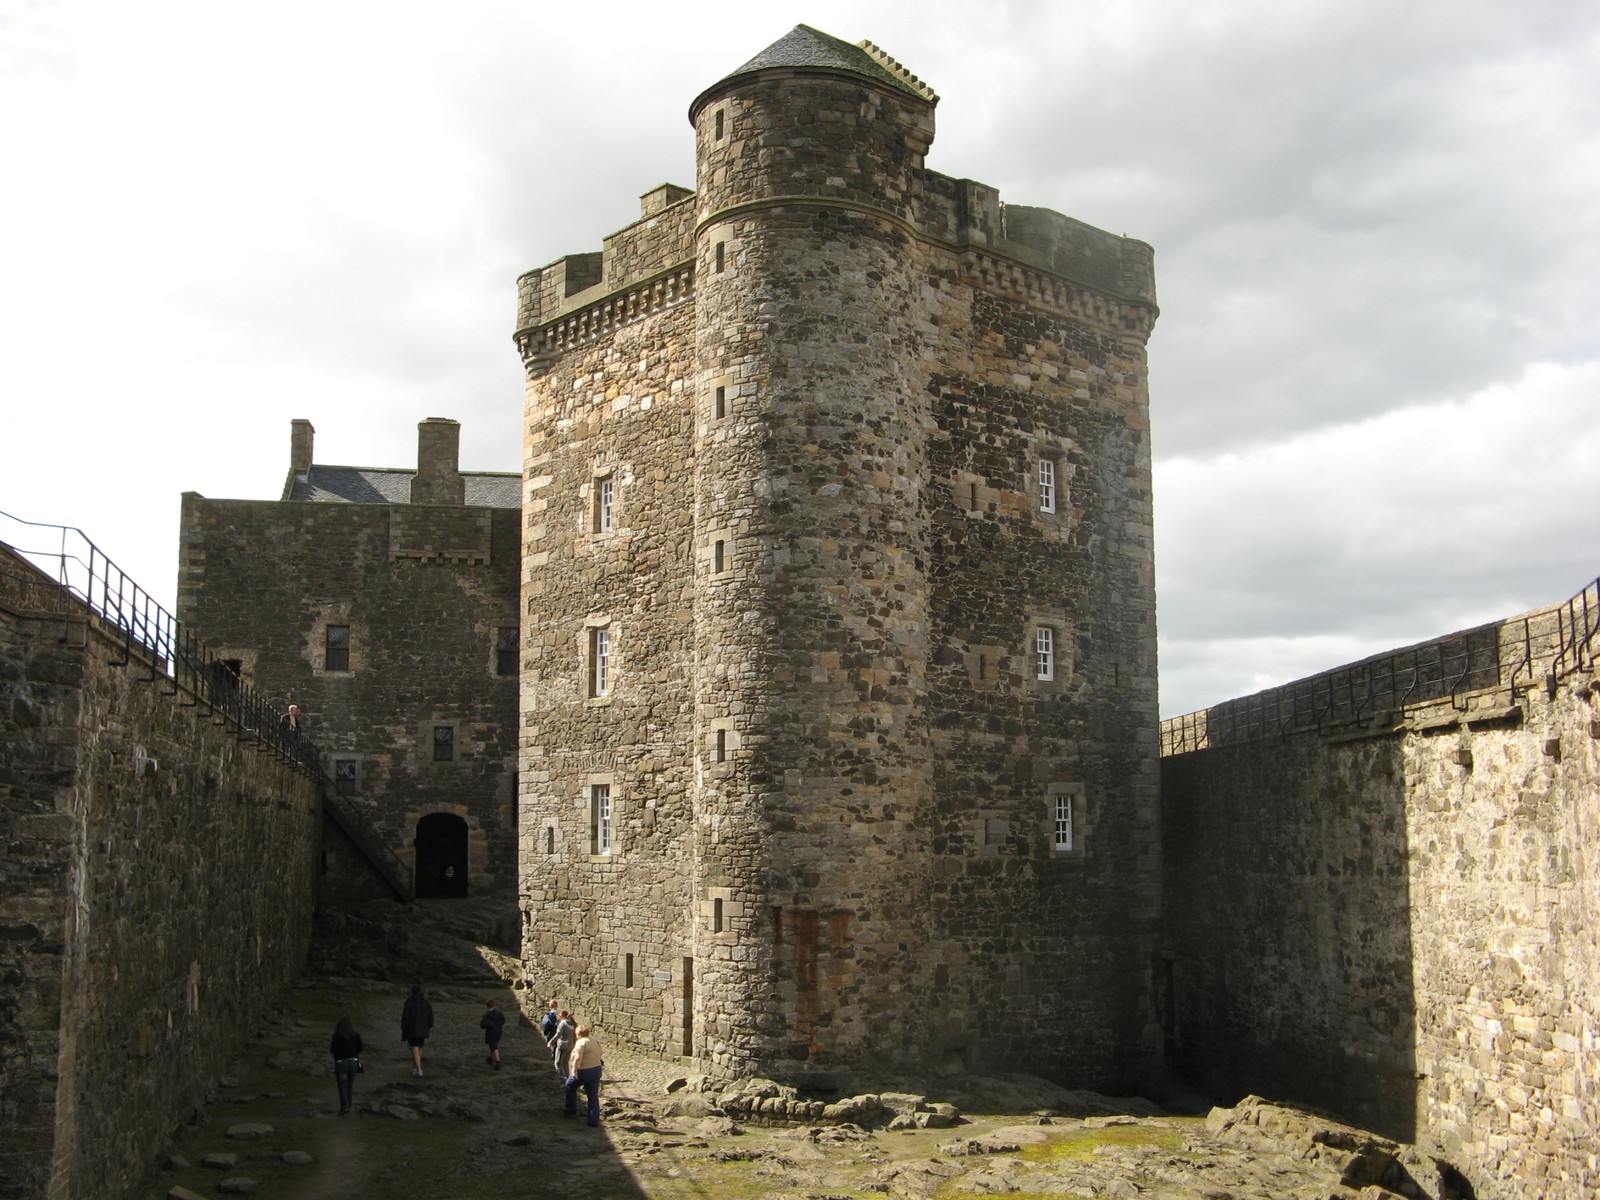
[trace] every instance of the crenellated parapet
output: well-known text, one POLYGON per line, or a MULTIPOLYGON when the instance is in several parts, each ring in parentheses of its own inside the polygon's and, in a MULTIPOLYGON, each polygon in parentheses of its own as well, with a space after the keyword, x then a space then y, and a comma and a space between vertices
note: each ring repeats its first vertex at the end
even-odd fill
POLYGON ((520 277, 516 347, 530 376, 543 371, 556 356, 694 296, 694 237, 712 224, 802 205, 870 215, 896 226, 931 249, 958 253, 962 278, 973 286, 1000 290, 1014 300, 1057 315, 1099 322, 1123 335, 1147 339, 1159 312, 1155 297, 1153 251, 1147 243, 1105 231, 1046 208, 1003 204, 997 188, 916 168, 912 173, 910 214, 841 195, 766 195, 697 212, 695 191, 665 184, 641 196, 642 219, 606 238, 603 251, 569 255, 520 277))
POLYGON ((692 189, 665 183, 641 195, 641 219, 605 238, 602 251, 567 255, 546 266, 525 273, 518 279, 518 313, 515 341, 527 371, 539 371, 550 356, 688 298, 692 293, 692 263, 694 248, 692 189))

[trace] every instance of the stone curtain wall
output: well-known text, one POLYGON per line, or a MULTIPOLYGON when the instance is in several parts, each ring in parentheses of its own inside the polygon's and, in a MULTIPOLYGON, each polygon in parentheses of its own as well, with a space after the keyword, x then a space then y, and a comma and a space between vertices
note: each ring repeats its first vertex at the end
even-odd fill
POLYGON ((1171 1067, 1227 1104, 1250 1092, 1273 1098, 1325 1106, 1352 1122, 1410 1142, 1415 1132, 1415 1065, 1409 875, 1403 752, 1398 737, 1332 744, 1312 736, 1220 748, 1161 761, 1165 857, 1166 933, 1172 953, 1174 1020, 1169 1029, 1171 1067))
MULTIPOLYGON (((469 889, 509 888, 515 872, 514 776, 517 676, 496 674, 497 631, 518 627, 519 514, 514 508, 216 500, 184 493, 177 615, 220 656, 240 658, 244 680, 280 705, 299 704, 307 733, 322 751, 330 778, 337 758, 356 759, 355 791, 345 799, 406 865, 413 863, 417 821, 430 813, 454 814, 467 824, 469 889), (331 624, 349 627, 349 670, 325 669, 326 628, 331 624), (453 760, 434 761, 433 730, 438 723, 453 728, 453 760)), ((348 895, 347 881, 334 880, 333 891, 348 895)), ((329 858, 330 871, 348 861, 336 854, 329 858)))
POLYGON ((1176 756, 1162 761, 1168 895, 1173 974, 1175 1062, 1226 1103, 1249 1091, 1311 1103, 1431 1149, 1465 1173, 1481 1197, 1579 1199, 1600 1191, 1594 1147, 1600 1134, 1600 828, 1600 700, 1592 675, 1579 674, 1511 696, 1504 688, 1471 693, 1462 712, 1445 699, 1408 709, 1391 732, 1363 737, 1304 734, 1176 756))
POLYGON ((70 810, 76 755, 76 684, 82 673, 84 622, 70 618, 20 615, 56 605, 57 596, 34 580, 31 566, 0 552, 0 1196, 10 1200, 45 1196, 49 1181, 54 1142, 69 893, 80 844, 78 822, 70 810))
POLYGON ((264 1002, 300 970, 308 946, 315 893, 320 804, 314 781, 164 688, 138 658, 120 668, 121 640, 102 636, 91 618, 38 618, 0 605, 0 734, 5 751, 0 797, 6 827, 0 989, 5 1052, 0 1107, 0 1196, 97 1199, 120 1194, 140 1177, 240 1043, 264 1002))
POLYGON ((1552 700, 1538 687, 1523 699, 1523 719, 1407 737, 1406 750, 1419 1088, 1419 1132, 1482 1183, 1480 1194, 1572 1200, 1600 1194, 1600 859, 1600 695, 1593 676, 1568 677, 1552 700))
POLYGON ((922 170, 933 114, 918 97, 800 73, 705 94, 695 120, 701 191, 608 238, 602 260, 576 254, 521 279, 518 342, 528 372, 522 867, 526 965, 534 982, 640 1046, 723 1073, 839 1071, 868 1058, 1038 1070, 1085 1086, 1132 1087, 1159 1067, 1153 973, 1159 894, 1154 626, 1145 342, 1155 315, 1149 248, 1037 209, 1009 241, 995 191, 922 170), (587 651, 597 627, 610 635, 614 694, 588 696, 587 651), (1046 623, 1057 633, 1058 678, 1033 679, 1033 630, 1046 623), (593 788, 609 788, 615 845, 593 854, 593 788), (594 531, 594 497, 601 478, 615 481, 619 529, 594 531), (1056 852, 1051 819, 1058 794, 1074 803, 1075 846, 1056 852), (1057 464, 1060 509, 1039 513, 1039 457, 1057 464))

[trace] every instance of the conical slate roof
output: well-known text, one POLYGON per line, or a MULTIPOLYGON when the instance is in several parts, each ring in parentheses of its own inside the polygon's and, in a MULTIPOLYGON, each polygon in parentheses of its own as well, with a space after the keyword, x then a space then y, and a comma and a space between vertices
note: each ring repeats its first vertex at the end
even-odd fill
POLYGON ((708 98, 736 79, 771 69, 836 71, 850 73, 934 103, 939 99, 927 86, 870 42, 853 45, 801 23, 779 40, 700 94, 689 109, 691 122, 708 98))

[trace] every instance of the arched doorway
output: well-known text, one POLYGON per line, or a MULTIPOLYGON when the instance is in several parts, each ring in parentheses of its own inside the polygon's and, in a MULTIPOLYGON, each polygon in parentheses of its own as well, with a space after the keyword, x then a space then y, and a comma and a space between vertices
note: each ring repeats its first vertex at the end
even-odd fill
POLYGON ((467 896, 468 844, 468 826, 462 818, 448 813, 435 813, 421 818, 417 823, 415 841, 415 893, 418 898, 458 898, 467 896))

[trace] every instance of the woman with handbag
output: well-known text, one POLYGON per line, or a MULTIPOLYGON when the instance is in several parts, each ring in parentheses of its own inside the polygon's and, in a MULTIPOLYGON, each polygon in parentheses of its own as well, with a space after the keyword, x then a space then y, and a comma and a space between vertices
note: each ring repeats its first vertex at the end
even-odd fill
POLYGON ((355 1075, 362 1070, 359 1056, 363 1049, 363 1042, 349 1015, 343 1015, 338 1020, 330 1045, 340 1102, 339 1115, 344 1116, 350 1112, 353 1105, 353 1083, 355 1075))

